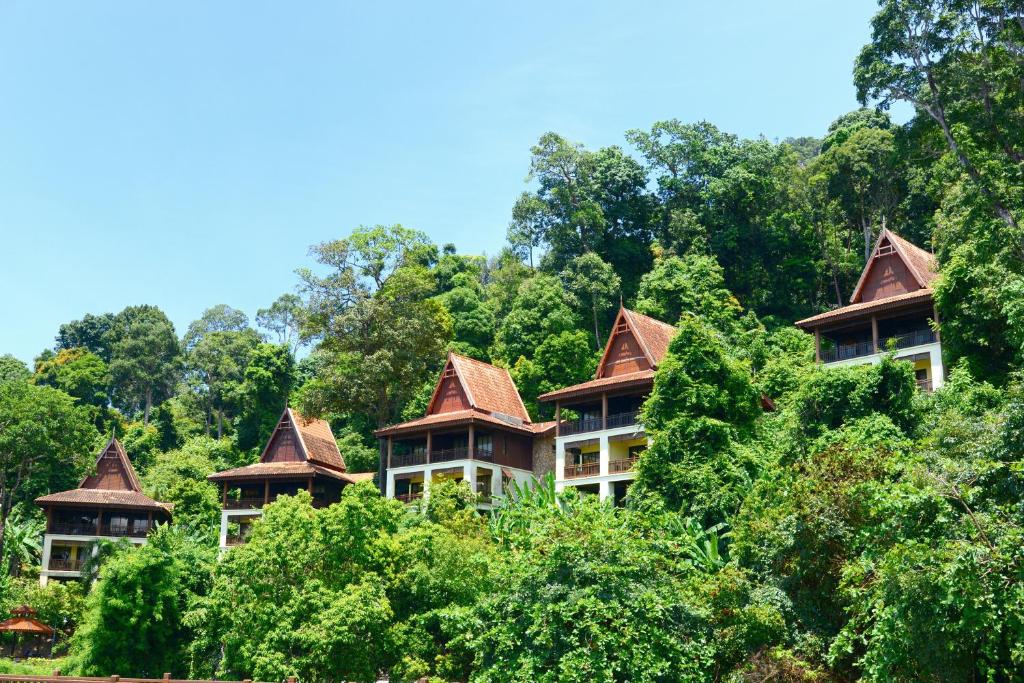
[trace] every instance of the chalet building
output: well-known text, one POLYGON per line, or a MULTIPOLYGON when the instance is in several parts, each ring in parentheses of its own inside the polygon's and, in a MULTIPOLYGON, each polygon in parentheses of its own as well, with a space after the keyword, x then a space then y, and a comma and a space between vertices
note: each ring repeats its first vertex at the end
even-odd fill
POLYGON ((850 298, 850 304, 797 322, 798 327, 815 335, 816 360, 830 366, 877 363, 888 350, 895 349, 896 357, 912 362, 918 386, 927 391, 941 387, 944 381, 944 371, 939 333, 932 328, 938 321, 931 285, 937 276, 936 262, 933 255, 903 239, 888 229, 883 230, 850 298))
POLYGON ((494 497, 502 494, 509 479, 527 483, 551 465, 553 423, 532 423, 508 370, 450 352, 435 388, 424 417, 375 431, 381 441, 383 488, 386 496, 408 502, 429 495, 430 483, 444 480, 465 481, 480 497, 481 507, 489 507, 494 497))
POLYGON ((676 332, 676 327, 624 308, 620 308, 594 378, 590 381, 543 394, 538 400, 555 403, 556 426, 555 437, 555 474, 557 491, 572 487, 621 503, 631 482, 635 479, 634 467, 640 455, 648 446, 648 439, 639 420, 640 409, 653 387, 655 372, 676 332))
POLYGON ((37 498, 35 502, 46 511, 47 523, 44 539, 40 584, 45 585, 51 580, 78 579, 87 556, 98 539, 128 538, 133 543, 144 544, 148 533, 157 523, 170 521, 171 506, 155 501, 143 494, 137 475, 122 446, 116 438, 111 438, 97 458, 94 474, 85 477, 78 488, 37 498))
POLYGON ((300 490, 307 490, 312 497, 314 507, 325 507, 339 501, 342 490, 346 485, 373 478, 373 474, 349 474, 330 427, 324 420, 306 418, 288 407, 283 413, 257 463, 212 474, 207 479, 221 486, 222 502, 220 544, 221 550, 243 543, 251 528, 252 522, 262 516, 262 508, 281 495, 294 495, 300 490))

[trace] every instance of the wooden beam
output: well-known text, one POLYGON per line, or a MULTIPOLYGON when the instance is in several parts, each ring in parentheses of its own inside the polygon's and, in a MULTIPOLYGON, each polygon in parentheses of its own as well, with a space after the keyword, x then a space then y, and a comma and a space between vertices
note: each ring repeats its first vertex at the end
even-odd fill
POLYGON ((393 448, 393 438, 390 434, 387 438, 387 464, 389 468, 391 467, 393 448))
POLYGON ((821 333, 820 328, 815 328, 814 332, 815 342, 815 360, 817 363, 821 363, 821 333))
POLYGON ((933 321, 935 325, 935 337, 937 342, 941 342, 940 332, 939 328, 940 322, 937 306, 933 302, 933 321))
POLYGON ((268 478, 265 482, 264 491, 264 507, 269 503, 269 499, 270 491, 269 493, 270 485, 269 479, 268 478))
POLYGON ((877 316, 872 314, 871 318, 872 334, 872 344, 874 353, 879 353, 879 338, 877 316))
POLYGON ((559 436, 560 424, 561 419, 560 418, 560 401, 556 401, 555 416, 556 425, 555 434, 556 437, 559 436))
POLYGON ((226 508, 227 502, 227 495, 228 485, 225 480, 222 484, 222 508, 226 508))
POLYGON ((429 465, 431 456, 432 444, 432 435, 431 430, 428 429, 426 433, 426 461, 429 465))
POLYGON ((96 533, 97 537, 102 535, 102 525, 103 509, 99 507, 97 514, 96 533))
POLYGON ((468 456, 472 459, 474 456, 475 434, 474 430, 474 426, 472 422, 470 422, 468 432, 468 456))
POLYGON ((602 430, 607 429, 608 402, 607 392, 603 392, 601 396, 602 402, 601 401, 602 419, 602 430))

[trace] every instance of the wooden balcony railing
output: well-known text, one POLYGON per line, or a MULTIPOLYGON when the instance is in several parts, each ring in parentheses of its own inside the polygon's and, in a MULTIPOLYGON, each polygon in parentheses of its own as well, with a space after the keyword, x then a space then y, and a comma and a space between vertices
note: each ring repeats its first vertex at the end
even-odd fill
POLYGON ((83 535, 92 536, 97 535, 97 527, 95 523, 72 522, 65 522, 55 521, 50 524, 49 533, 53 534, 72 535, 83 535))
POLYGON ((235 499, 229 498, 226 502, 225 509, 237 510, 242 509, 257 509, 262 508, 264 504, 264 500, 263 496, 248 496, 235 499))
MULTIPOLYGON (((896 349, 903 349, 932 343, 936 341, 935 333, 930 329, 923 329, 879 339, 878 353, 883 353, 892 346, 896 349)), ((848 344, 841 344, 829 349, 821 349, 821 359, 823 363, 828 363, 871 355, 876 353, 873 343, 869 340, 848 344)))
POLYGON ((427 460, 426 452, 418 452, 420 453, 396 454, 392 454, 391 459, 391 467, 400 467, 426 464, 427 460))
POLYGON ((638 455, 624 459, 614 460, 609 461, 609 473, 614 474, 626 472, 633 470, 638 460, 638 455))
POLYGON ((422 491, 418 492, 415 492, 395 495, 395 499, 401 502, 408 503, 417 500, 421 499, 423 496, 423 492, 422 491))
POLYGON ((595 418, 588 418, 572 421, 562 421, 559 426, 559 435, 564 436, 596 431, 604 429, 611 429, 634 425, 638 423, 640 413, 639 409, 620 413, 608 414, 606 421, 599 417, 595 418))
POLYGON ((73 560, 69 558, 51 558, 48 565, 48 569, 52 571, 80 571, 84 565, 84 558, 80 558, 73 560))
POLYGON ((570 435, 601 430, 603 426, 603 421, 601 417, 589 418, 571 421, 562 421, 559 425, 558 432, 560 436, 570 435))
POLYGON ((916 381, 917 387, 920 391, 929 392, 933 391, 933 385, 932 380, 928 379, 921 379, 916 381))
POLYGON ((112 524, 105 526, 102 530, 102 535, 106 536, 123 537, 134 537, 138 538, 147 536, 150 529, 147 525, 139 526, 128 524, 112 524))
POLYGON ((567 464, 564 469, 564 478, 568 479, 573 478, 596 476, 600 474, 600 462, 589 462, 591 463, 573 464, 567 464))

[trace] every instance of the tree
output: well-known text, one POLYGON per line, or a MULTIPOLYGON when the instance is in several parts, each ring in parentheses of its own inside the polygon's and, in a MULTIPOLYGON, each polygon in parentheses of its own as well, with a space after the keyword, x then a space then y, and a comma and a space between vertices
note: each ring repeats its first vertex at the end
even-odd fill
POLYGON ((30 379, 32 374, 27 365, 10 354, 5 354, 0 357, 0 383, 11 381, 26 381, 30 379))
POLYGON ((257 325, 277 335, 277 343, 288 347, 293 354, 301 342, 300 335, 303 317, 303 311, 302 300, 298 295, 287 293, 277 298, 269 308, 259 309, 256 317, 257 325))
POLYGON ((806 311, 820 276, 811 257, 817 247, 811 224, 794 221, 792 196, 799 183, 801 170, 794 149, 786 144, 774 144, 766 140, 742 140, 706 122, 691 124, 670 120, 655 123, 649 131, 630 130, 626 138, 639 149, 658 184, 659 212, 655 220, 657 240, 662 248, 676 254, 709 250, 722 266, 727 286, 741 302, 761 315, 797 316, 806 311))
POLYGON ((530 177, 538 182, 536 193, 522 195, 514 209, 510 240, 514 248, 530 253, 537 246, 547 247, 541 265, 546 272, 556 273, 562 271, 572 259, 593 251, 610 265, 622 279, 627 293, 631 293, 650 258, 648 248, 652 237, 649 223, 653 202, 646 189, 647 177, 643 167, 617 147, 608 147, 592 152, 554 133, 545 133, 532 149, 530 177))
POLYGON ((144 677, 158 677, 167 671, 182 677, 186 675, 186 650, 190 636, 182 618, 192 595, 202 592, 216 558, 216 550, 200 546, 170 529, 164 529, 150 535, 147 545, 123 548, 109 558, 101 570, 98 583, 88 597, 82 625, 72 639, 70 664, 80 675, 99 676, 100 672, 125 671, 144 677))
POLYGON ((548 337, 538 346, 532 359, 520 356, 510 372, 530 414, 537 420, 552 418, 553 406, 549 403, 539 403, 536 397, 547 392, 587 381, 593 377, 599 358, 589 343, 587 334, 579 330, 571 331, 566 330, 548 337))
POLYGON ((156 500, 173 504, 174 508, 173 524, 211 540, 216 537, 220 519, 221 499, 219 488, 206 479, 210 474, 234 464, 236 458, 226 458, 218 450, 217 443, 208 437, 193 437, 179 449, 160 453, 142 477, 144 492, 156 500))
POLYGON ((709 256, 695 253, 690 253, 683 256, 664 255, 656 260, 653 268, 641 279, 639 292, 635 305, 636 311, 663 321, 673 324, 684 314, 695 316, 727 336, 734 336, 742 311, 742 307, 725 285, 723 271, 715 259, 709 256))
POLYGON ((142 410, 144 423, 148 424, 152 408, 170 395, 179 376, 180 360, 180 347, 172 323, 160 309, 154 306, 143 305, 126 308, 114 318, 109 334, 111 354, 110 370, 113 383, 113 399, 115 404, 127 413, 142 410))
POLYGON ((578 320, 573 310, 574 301, 556 277, 540 274, 528 280, 522 284, 509 312, 502 320, 497 331, 491 355, 510 365, 515 363, 520 356, 532 358, 536 350, 544 340, 553 335, 576 329, 578 320))
POLYGON ((26 514, 24 505, 18 505, 11 510, 5 525, 4 552, 9 574, 13 576, 19 576, 23 566, 31 566, 38 562, 42 553, 43 536, 46 530, 45 520, 26 514))
POLYGON ((115 317, 111 312, 98 315, 87 314, 81 319, 62 324, 59 328, 55 346, 56 351, 84 348, 99 356, 106 363, 111 363, 112 353, 110 332, 114 325, 115 317))
POLYGON ((111 380, 107 366, 100 357, 84 348, 78 347, 70 349, 62 349, 52 358, 37 364, 34 380, 36 384, 51 386, 58 389, 79 400, 80 404, 93 407, 97 414, 97 424, 101 425, 103 413, 109 405, 108 388, 111 380))
POLYGON ((306 328, 309 335, 319 340, 315 353, 320 373, 300 390, 299 401, 307 414, 360 412, 369 415, 379 427, 388 424, 436 367, 451 337, 451 316, 432 295, 435 283, 427 266, 436 258, 436 248, 421 234, 398 226, 356 229, 350 237, 314 247, 320 263, 331 269, 324 277, 307 270, 300 271, 309 300, 306 328))
POLYGON ((88 466, 90 453, 99 438, 87 409, 76 405, 73 399, 59 390, 17 382, 0 383, 0 553, 4 547, 7 520, 15 503, 29 501, 49 491, 53 483, 67 489, 88 466))
POLYGON ((211 423, 215 421, 217 438, 223 438, 225 422, 231 419, 236 407, 233 400, 237 393, 253 351, 259 343, 259 336, 249 327, 247 317, 241 312, 221 304, 207 310, 201 318, 191 324, 185 338, 185 368, 187 381, 203 406, 208 431, 211 423))
POLYGON ((906 101, 935 122, 954 158, 1006 226, 1016 231, 1019 222, 1014 208, 1007 200, 1015 182, 1019 188, 1024 149, 1021 125, 1024 121, 1018 105, 1021 92, 1020 9, 1012 3, 976 3, 941 0, 885 0, 872 21, 872 41, 863 48, 855 64, 854 79, 861 102, 876 101, 885 109, 896 101, 906 101))
POLYGON ((234 421, 236 443, 241 450, 249 450, 266 442, 280 417, 281 412, 287 404, 289 395, 295 380, 296 371, 294 357, 286 345, 260 343, 251 350, 240 382, 233 390, 230 401, 238 411, 234 421))
POLYGON ((603 347, 599 324, 613 309, 617 295, 621 297, 621 281, 611 266, 603 261, 597 254, 589 252, 572 259, 561 274, 561 278, 568 292, 584 305, 592 315, 596 350, 603 347))
POLYGON ((461 273, 451 278, 452 287, 440 295, 438 299, 451 315, 453 325, 454 349, 460 353, 483 360, 488 360, 488 353, 494 338, 496 323, 492 308, 486 304, 479 280, 468 273, 461 273))
POLYGON ((729 354, 720 334, 692 315, 683 315, 678 324, 678 331, 656 373, 654 388, 643 410, 643 421, 652 445, 639 460, 636 485, 641 490, 659 493, 670 509, 679 509, 699 519, 706 527, 722 521, 738 508, 747 488, 759 472, 758 455, 746 446, 761 411, 748 368, 729 354))

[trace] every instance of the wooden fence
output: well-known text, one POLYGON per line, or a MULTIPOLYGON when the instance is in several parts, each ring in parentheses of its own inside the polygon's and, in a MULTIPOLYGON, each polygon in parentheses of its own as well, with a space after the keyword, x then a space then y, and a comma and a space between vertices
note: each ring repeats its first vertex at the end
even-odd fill
MULTIPOLYGON (((7 674, 0 675, 0 683, 255 683, 250 679, 246 679, 240 682, 234 681, 201 680, 189 679, 173 679, 170 674, 164 674, 163 678, 154 679, 122 677, 115 675, 107 677, 89 677, 61 676, 59 671, 54 671, 53 676, 42 676, 7 674)), ((296 677, 288 677, 286 683, 296 683, 296 677)))

